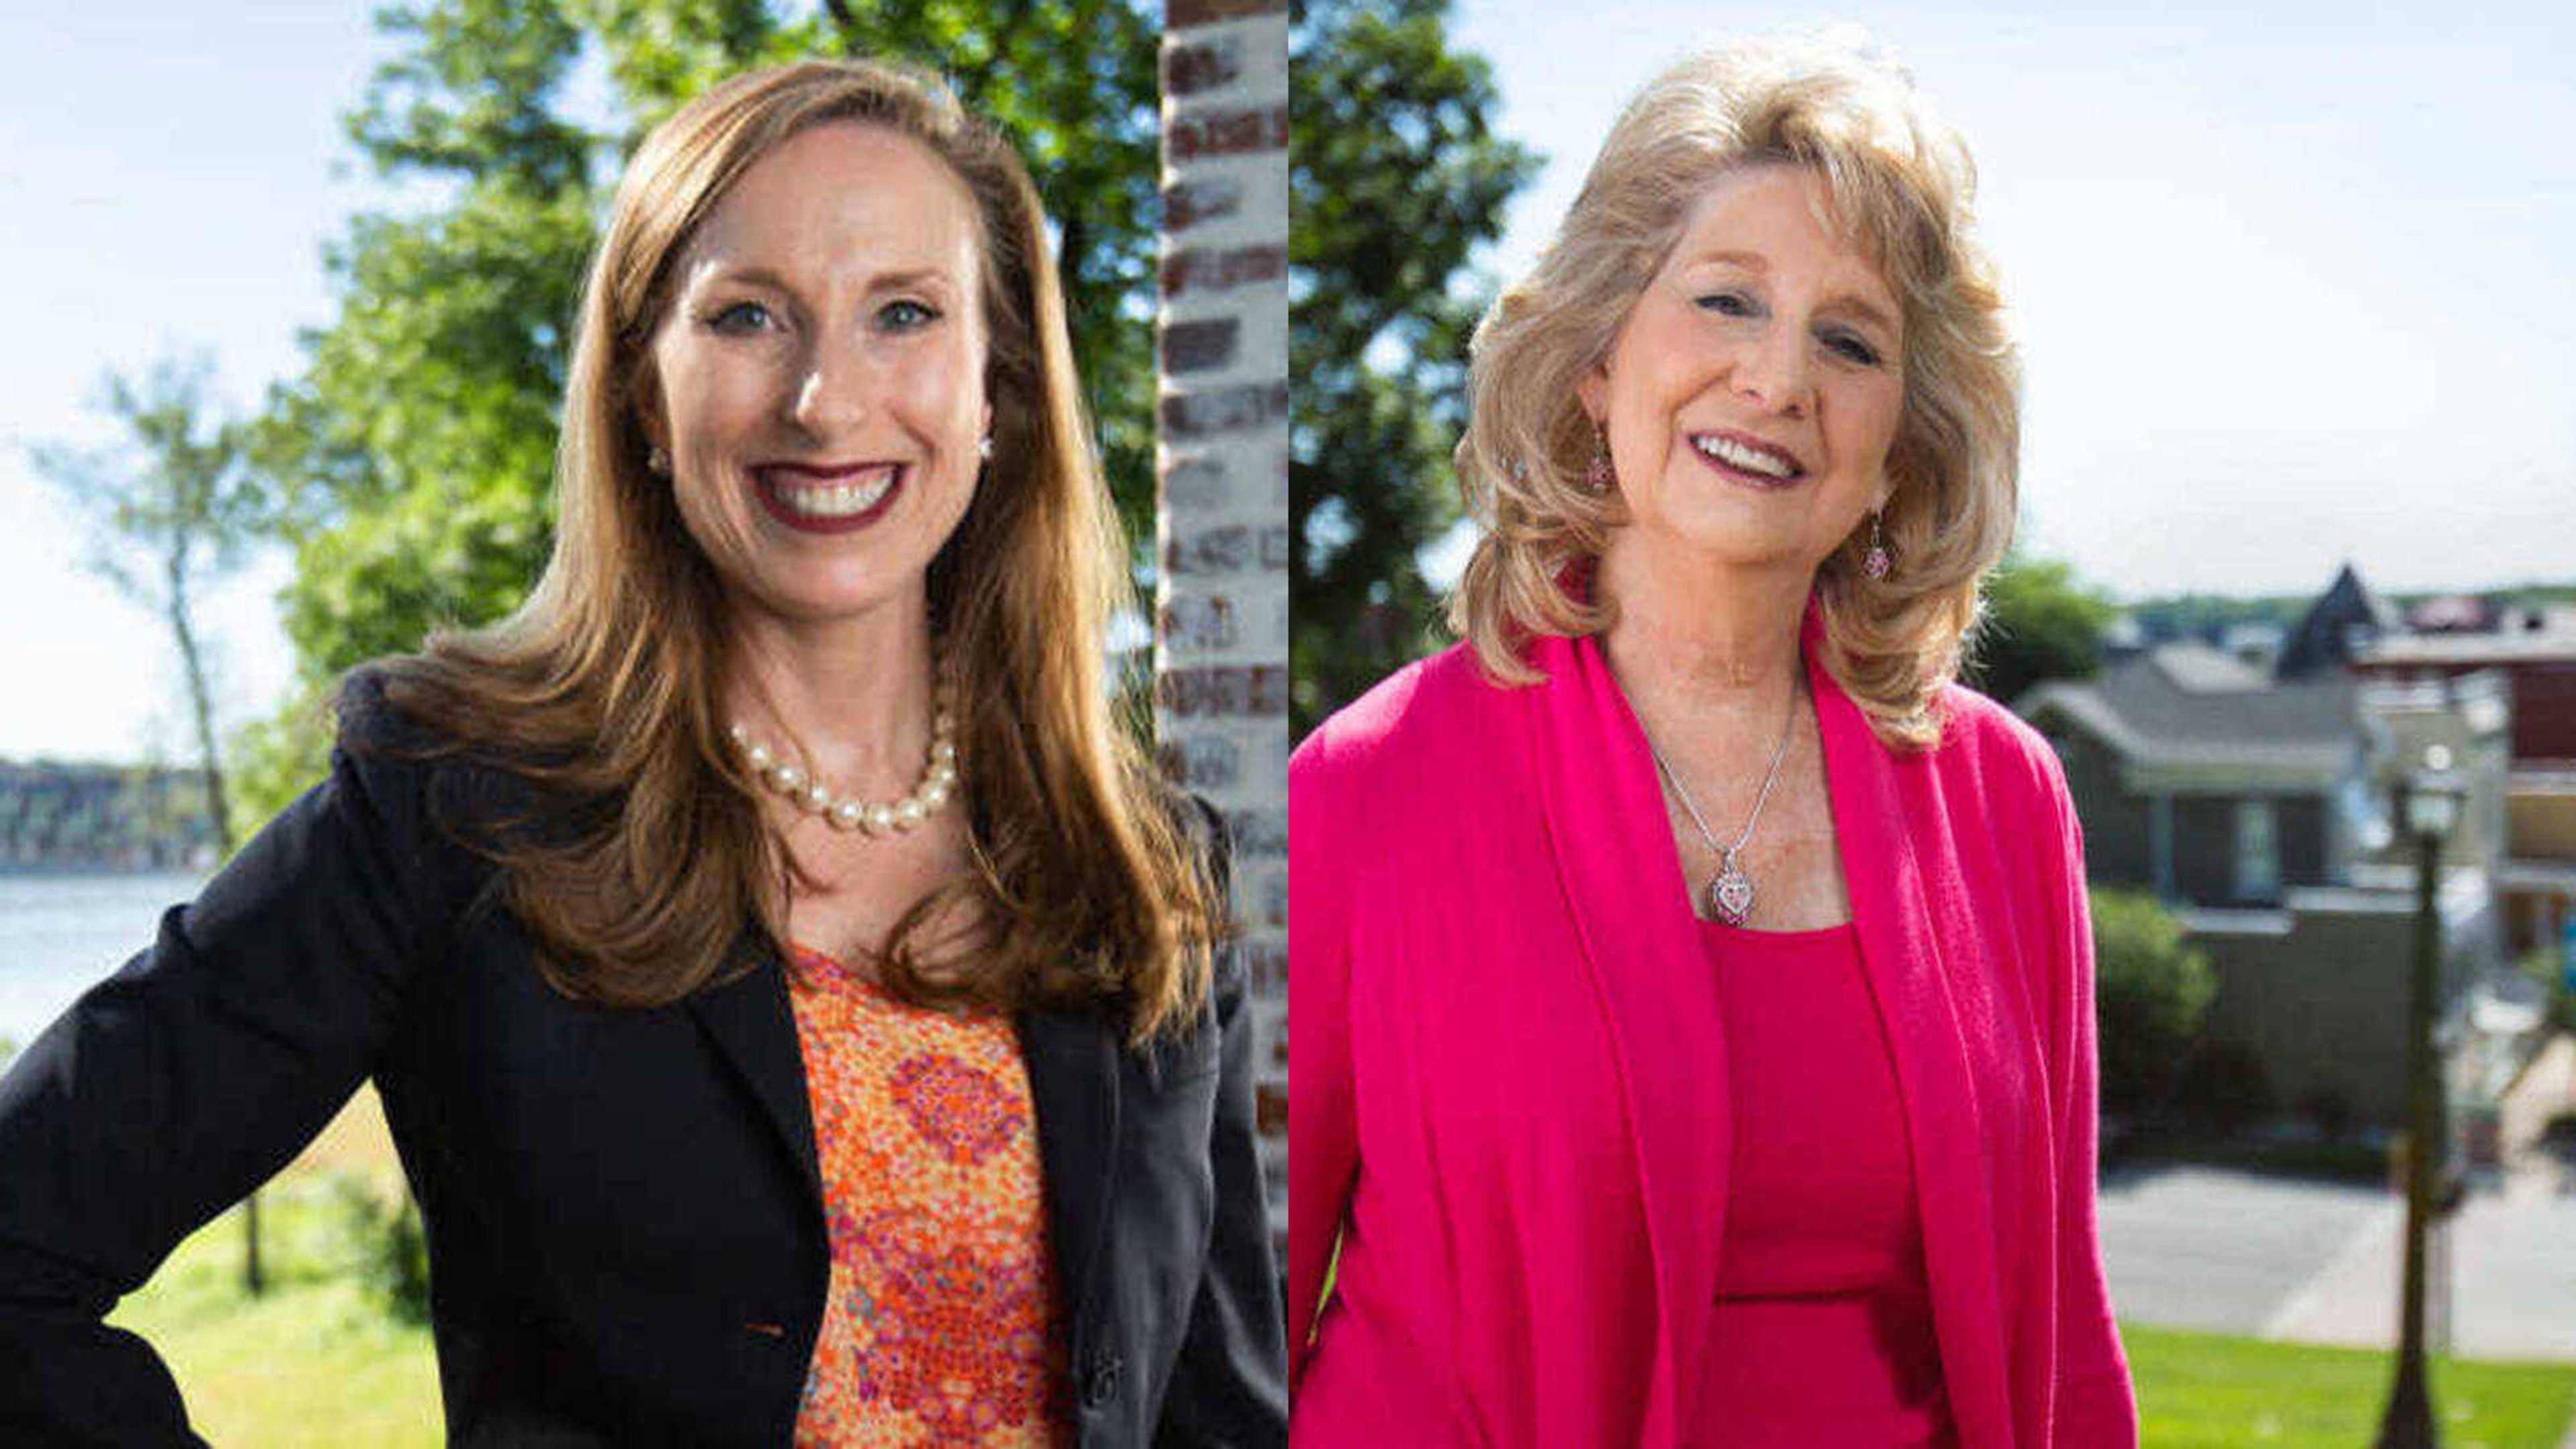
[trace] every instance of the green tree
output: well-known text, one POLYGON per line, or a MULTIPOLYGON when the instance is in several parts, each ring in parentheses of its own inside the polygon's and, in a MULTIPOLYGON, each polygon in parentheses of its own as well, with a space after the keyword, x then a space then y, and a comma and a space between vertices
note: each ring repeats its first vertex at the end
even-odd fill
POLYGON ((307 336, 304 374, 272 391, 255 443, 261 471, 277 481, 298 566, 283 609, 304 681, 280 715, 242 738, 263 813, 318 775, 327 730, 318 705, 326 680, 365 658, 416 648, 433 625, 487 623, 523 598, 550 546, 552 460, 580 279, 621 163, 649 127, 713 81, 750 66, 818 55, 871 54, 945 73, 970 108, 1000 124, 1029 159, 1057 231, 1077 351, 1113 488, 1135 537, 1151 536, 1158 11, 1135 0, 836 0, 793 17, 760 0, 430 0, 381 10, 378 25, 399 44, 346 119, 350 142, 378 175, 428 204, 358 215, 324 258, 339 295, 337 319, 307 336), (570 82, 585 56, 596 56, 610 84, 604 104, 579 105, 570 82))
POLYGON ((2015 552, 1985 582, 1986 613, 1975 646, 1967 682, 2007 705, 2038 683, 2055 678, 2086 679, 2100 670, 2103 634, 2117 611, 2104 595, 2077 579, 2068 563, 2015 552))
POLYGON ((2179 1071, 2198 1036, 2216 987, 2215 974, 2204 952, 2188 945, 2181 926, 2168 909, 2148 893, 2098 888, 2089 893, 2095 946, 2100 1096, 2105 1109, 2127 1112, 2162 1104, 2171 1094, 2179 1071))
MULTIPOLYGON (((90 569, 165 623, 182 667, 186 701, 199 752, 206 813, 224 856, 234 849, 225 778, 214 722, 214 682, 197 615, 207 589, 239 566, 268 517, 269 499, 256 474, 245 466, 241 428, 211 415, 206 390, 213 363, 203 355, 187 362, 161 361, 138 384, 112 372, 105 381, 101 406, 124 436, 100 450, 41 443, 27 449, 32 464, 58 487, 61 497, 83 516, 91 536, 90 569)), ((256 1196, 246 1203, 245 1287, 255 1295, 264 1290, 256 1196)))
POLYGON ((1291 65, 1298 100, 1292 114, 1291 370, 1299 393, 1291 432, 1293 735, 1434 643, 1438 603, 1416 557, 1460 513, 1450 452, 1464 424, 1467 342, 1488 290, 1468 271, 1474 248, 1500 234, 1505 204, 1537 167, 1535 154, 1493 134, 1487 121, 1498 96, 1483 59, 1451 48, 1446 32, 1447 0, 1355 0, 1299 7, 1292 24, 1291 65))

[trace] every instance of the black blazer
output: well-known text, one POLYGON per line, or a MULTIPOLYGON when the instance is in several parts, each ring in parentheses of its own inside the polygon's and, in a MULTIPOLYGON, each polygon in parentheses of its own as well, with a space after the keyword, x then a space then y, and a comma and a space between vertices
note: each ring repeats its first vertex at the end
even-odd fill
MULTIPOLYGON (((0 1083, 0 1442, 193 1443, 168 1371, 142 1341, 99 1320, 190 1232, 284 1166, 371 1074, 422 1213, 431 1255, 433 1323, 450 1441, 462 1444, 788 1444, 829 1276, 820 1182, 802 1062, 780 961, 757 929, 738 942, 746 973, 661 1010, 620 1010, 575 1003, 546 986, 512 917, 480 905, 492 871, 443 828, 505 806, 514 784, 496 771, 405 754, 418 741, 363 676, 348 692, 331 776, 275 819, 191 904, 166 913, 156 942, 44 1032, 0 1083)), ((1030 1011, 1019 1018, 1067 1324, 1075 1424, 1083 1446, 1284 1443, 1283 1329, 1252 1127, 1250 1030, 1239 973, 1228 969, 1188 1033, 1132 1052, 1110 1018, 1081 1011, 1030 1011)))

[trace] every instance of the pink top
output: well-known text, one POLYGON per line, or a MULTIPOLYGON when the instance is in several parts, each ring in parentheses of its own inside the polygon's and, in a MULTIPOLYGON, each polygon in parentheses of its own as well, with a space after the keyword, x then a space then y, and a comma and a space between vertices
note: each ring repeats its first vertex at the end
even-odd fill
MULTIPOLYGON (((1730 1145, 1739 1126, 1726 1030, 1644 737, 1592 639, 1538 638, 1528 648, 1543 684, 1495 686, 1462 647, 1401 671, 1309 734, 1291 761, 1289 1300, 1294 1445, 1688 1448, 1731 1442, 1708 1369, 1733 1192, 1730 1145)), ((1989 700, 1952 688, 1936 748, 1891 750, 1817 661, 1811 633, 1809 675, 1859 954, 1894 1068, 1915 1184, 1944 1395, 1962 1449, 2130 1449, 2136 1415, 2103 1284, 2093 1217, 2095 1112, 2091 945, 2078 832, 2058 764, 2046 741, 1989 700)))
POLYGON ((1896 1076, 1850 925, 1775 934, 1706 923, 1702 929, 1715 972, 1735 1117, 1730 1183, 1709 1345, 1706 1405, 1731 1438, 1745 1443, 1916 1449, 1953 1443, 1933 1325, 1913 1172, 1896 1076))

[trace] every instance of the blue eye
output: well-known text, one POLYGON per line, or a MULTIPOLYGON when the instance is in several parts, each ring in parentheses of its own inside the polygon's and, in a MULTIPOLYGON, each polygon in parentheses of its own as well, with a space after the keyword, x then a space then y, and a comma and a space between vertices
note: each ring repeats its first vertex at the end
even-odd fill
POLYGON ((890 331, 903 332, 915 331, 927 326, 938 318, 939 314, 933 309, 920 302, 909 299, 898 299, 887 304, 877 313, 880 324, 890 331))
POLYGON ((1823 339, 1827 348, 1846 360, 1864 366, 1875 367, 1881 362, 1880 354, 1868 342, 1854 334, 1838 332, 1827 334, 1823 339))
POLYGON ((1729 291, 1702 296, 1694 300, 1695 304, 1702 309, 1724 316, 1733 317, 1747 317, 1755 314, 1756 306, 1752 299, 1743 293, 1729 291))
POLYGON ((720 334, 739 335, 762 329, 772 321, 772 315, 766 307, 757 302, 743 301, 733 303, 714 312, 708 319, 708 325, 720 334))

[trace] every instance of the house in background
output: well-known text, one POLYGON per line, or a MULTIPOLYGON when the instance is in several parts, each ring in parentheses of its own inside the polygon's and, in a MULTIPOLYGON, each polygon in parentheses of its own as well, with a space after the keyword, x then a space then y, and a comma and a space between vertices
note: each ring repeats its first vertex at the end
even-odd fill
POLYGON ((2498 607, 2482 599, 2437 599, 2418 607, 2407 632, 2381 638, 2359 653, 2352 667, 2376 688, 2438 692, 2479 677, 2501 678, 2510 718, 2502 826, 2496 844, 2495 876, 2504 920, 2504 948, 2516 955, 2552 948, 2565 951, 2576 920, 2576 607, 2498 607))
POLYGON ((2293 626, 2273 640, 2245 632, 2218 645, 2197 641, 2159 644, 2112 660, 2093 680, 2046 682, 2015 703, 2060 753, 2083 828, 2092 883, 2147 890, 2169 903, 2220 977, 2205 1033, 2246 1046, 2264 1065, 2279 1104, 2388 1125, 2403 1118, 2402 1063, 2415 906, 2414 877, 2386 817, 2391 783, 2439 742, 2471 789, 2471 808, 2450 852, 2438 901, 2445 920, 2444 997, 2454 1017, 2468 1016, 2472 986, 2494 972, 2500 955, 2492 879, 2503 854, 2510 698, 2505 680, 2473 673, 2437 684, 2370 679, 2354 668, 2403 626, 2348 567, 2293 626))

